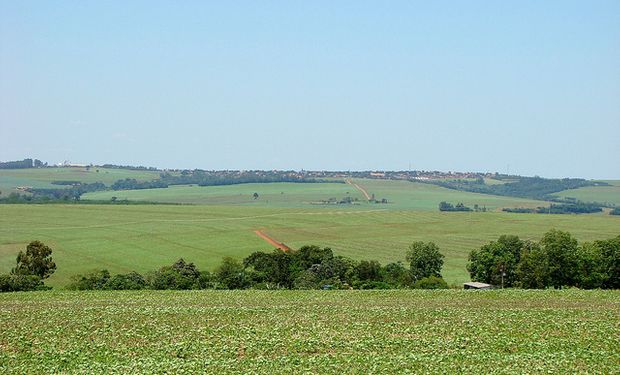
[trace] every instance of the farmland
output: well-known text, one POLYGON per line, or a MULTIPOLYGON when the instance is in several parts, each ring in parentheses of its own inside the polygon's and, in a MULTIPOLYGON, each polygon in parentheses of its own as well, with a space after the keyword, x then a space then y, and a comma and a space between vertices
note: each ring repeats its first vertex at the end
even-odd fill
POLYGON ((358 259, 375 259, 383 262, 403 260, 407 246, 413 241, 435 241, 446 256, 443 275, 450 284, 468 280, 465 264, 469 251, 505 233, 516 234, 525 239, 539 239, 550 227, 569 231, 582 241, 615 237, 620 227, 620 218, 607 215, 553 215, 511 214, 499 212, 461 213, 444 213, 433 211, 385 210, 379 205, 341 209, 328 207, 298 209, 238 206, 88 205, 55 205, 0 205, 0 273, 8 272, 14 264, 16 254, 31 240, 38 239, 52 246, 58 270, 49 280, 50 285, 61 287, 67 284, 71 275, 105 267, 112 272, 147 271, 169 264, 181 257, 194 262, 201 268, 213 269, 225 255, 241 258, 257 250, 269 250, 270 246, 254 233, 257 228, 294 249, 308 243, 332 247, 335 253, 358 259))
POLYGON ((433 185, 403 181, 356 179, 352 180, 364 188, 378 199, 386 198, 389 203, 381 206, 369 205, 360 191, 351 185, 339 183, 300 184, 292 183, 249 184, 226 186, 176 186, 163 189, 152 189, 117 191, 103 191, 84 194, 83 200, 110 200, 114 195, 119 199, 142 201, 176 203, 213 204, 217 205, 226 204, 275 207, 305 207, 330 198, 342 199, 347 196, 358 199, 362 204, 369 207, 396 210, 416 210, 435 211, 442 200, 460 202, 472 206, 476 204, 492 209, 499 209, 503 207, 531 207, 546 206, 546 202, 457 191, 444 188, 433 185), (259 194, 260 200, 251 198, 254 191, 259 194))
POLYGON ((38 168, 16 169, 0 169, 0 190, 4 196, 13 191, 16 191, 16 187, 53 188, 59 188, 60 186, 51 184, 52 181, 79 181, 83 183, 87 183, 102 182, 109 185, 120 179, 131 178, 142 181, 156 179, 160 174, 154 171, 118 169, 95 167, 87 169, 83 167, 64 167, 62 168, 38 168))
POLYGON ((5 374, 32 373, 316 373, 488 373, 490 368, 496 373, 618 373, 620 350, 617 339, 620 335, 620 294, 616 291, 488 291, 394 291, 152 291, 130 292, 45 292, 0 294, 0 371, 5 374))
MULTIPOLYGON (((516 234, 525 239, 537 240, 551 228, 569 231, 581 241, 609 238, 619 235, 620 218, 602 214, 582 215, 554 215, 512 214, 500 212, 502 207, 534 207, 547 205, 548 202, 459 191, 428 184, 389 180, 353 179, 355 183, 379 199, 387 198, 388 204, 369 203, 354 185, 341 183, 272 183, 213 186, 182 185, 158 189, 100 191, 84 194, 81 200, 121 200, 174 203, 183 205, 96 205, 90 204, 0 205, 0 273, 7 273, 14 264, 16 254, 35 238, 53 247, 58 270, 46 283, 58 288, 66 287, 72 275, 104 268, 112 272, 149 271, 171 263, 182 257, 204 269, 213 270, 225 255, 240 259, 257 250, 269 250, 272 246, 255 234, 257 230, 293 248, 309 244, 331 247, 336 254, 358 259, 375 259, 383 263, 404 260, 407 247, 412 241, 435 241, 446 256, 443 274, 448 283, 457 284, 469 280, 465 266, 468 252, 503 234, 516 234), (453 213, 437 212, 437 206, 441 201, 486 207, 488 212, 453 213), (354 204, 326 204, 331 199, 350 198, 354 204)), ((58 187, 49 183, 55 180, 75 180, 85 182, 103 182, 109 185, 119 178, 155 179, 158 172, 95 168, 47 168, 43 169, 0 170, 0 183, 12 190, 17 186, 58 187)))
POLYGON ((620 206, 620 181, 607 181, 611 186, 593 186, 570 190, 567 190, 554 194, 560 197, 567 197, 574 198, 586 202, 595 202, 612 204, 620 206))

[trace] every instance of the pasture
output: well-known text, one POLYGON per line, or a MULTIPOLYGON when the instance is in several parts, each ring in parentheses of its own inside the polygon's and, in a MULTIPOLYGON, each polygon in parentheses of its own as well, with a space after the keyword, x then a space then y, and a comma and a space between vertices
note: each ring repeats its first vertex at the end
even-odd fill
POLYGON ((101 182, 109 186, 119 179, 132 178, 145 181, 155 179, 159 177, 159 172, 142 170, 113 169, 94 167, 88 169, 84 167, 59 167, 57 168, 39 168, 17 169, 0 169, 0 189, 2 196, 6 196, 11 192, 17 191, 15 187, 52 188, 62 188, 65 186, 51 184, 52 181, 79 181, 83 183, 88 183, 101 182))
POLYGON ((512 214, 500 212, 458 213, 406 210, 386 210, 377 205, 367 208, 272 208, 268 207, 191 205, 0 205, 0 273, 8 272, 14 264, 16 254, 30 241, 38 239, 53 247, 58 270, 48 281, 50 285, 61 287, 67 284, 71 276, 94 269, 106 268, 112 272, 149 271, 171 263, 182 257, 207 270, 213 270, 224 256, 243 257, 257 250, 270 250, 270 246, 253 232, 260 228, 270 236, 294 248, 309 244, 332 247, 335 253, 358 259, 376 259, 383 263, 404 260, 407 247, 413 241, 435 241, 446 256, 443 274, 448 283, 460 283, 469 279, 465 266, 468 252, 503 234, 516 234, 525 239, 538 239, 551 228, 569 231, 582 241, 615 237, 620 232, 620 217, 605 215, 556 215, 512 214))
POLYGON ((620 181, 606 181, 612 185, 610 186, 590 186, 577 189, 567 190, 554 194, 555 195, 561 197, 568 197, 577 199, 584 202, 595 202, 611 204, 618 206, 620 206, 620 181))
POLYGON ((250 183, 244 184, 217 186, 177 185, 159 189, 124 190, 120 191, 100 191, 84 194, 82 200, 109 200, 113 197, 122 200, 188 204, 234 205, 273 207, 298 207, 321 206, 320 201, 326 201, 332 198, 339 200, 349 196, 353 199, 364 200, 363 196, 353 186, 342 183, 250 183), (258 193, 258 198, 254 198, 253 193, 258 193))
POLYGON ((40 292, 0 294, 0 371, 4 374, 40 373, 207 373, 211 374, 234 373, 463 373, 620 373, 619 318, 620 293, 616 291, 533 291, 510 290, 481 292, 456 290, 432 291, 399 290, 391 291, 255 291, 150 291, 128 292, 40 292))
MULTIPOLYGON (((456 203, 461 202, 471 207, 477 204, 490 210, 499 210, 504 207, 529 207, 548 206, 547 202, 458 191, 428 184, 389 180, 353 179, 353 182, 366 189, 369 194, 374 194, 376 199, 380 200, 384 198, 388 200, 388 204, 371 204, 358 189, 352 185, 339 183, 278 183, 246 184, 222 186, 173 186, 162 189, 152 189, 113 191, 101 191, 84 194, 82 200, 109 200, 113 197, 135 201, 142 201, 193 204, 234 205, 293 208, 321 206, 316 203, 334 198, 338 200, 348 197, 359 200, 353 208, 375 209, 436 211, 441 200, 456 203), (259 194, 259 199, 252 198, 255 192, 259 194)), ((338 208, 349 208, 345 204, 338 208)))

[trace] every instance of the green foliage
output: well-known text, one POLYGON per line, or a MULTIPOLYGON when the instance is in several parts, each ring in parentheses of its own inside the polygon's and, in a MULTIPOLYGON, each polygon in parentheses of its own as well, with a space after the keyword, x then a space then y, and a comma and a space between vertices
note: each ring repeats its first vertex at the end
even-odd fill
POLYGON ((35 275, 13 274, 2 274, 0 277, 0 292, 32 291, 37 290, 43 290, 47 289, 44 285, 40 277, 35 275))
POLYGON ((378 261, 369 261, 363 260, 358 263, 357 268, 357 277, 359 280, 370 281, 382 281, 381 266, 378 261))
POLYGON ((181 258, 171 266, 162 267, 158 271, 152 272, 147 275, 147 280, 151 288, 161 290, 165 289, 178 290, 196 289, 200 287, 200 283, 201 273, 193 263, 187 263, 181 258))
POLYGON ((134 271, 127 274, 118 274, 113 276, 107 281, 105 285, 105 289, 112 290, 137 290, 144 289, 148 288, 148 284, 145 278, 140 274, 134 271))
POLYGON ((522 288, 531 289, 543 289, 550 285, 550 281, 549 260, 545 252, 538 243, 526 242, 522 248, 520 260, 516 271, 517 281, 516 285, 522 288))
POLYGON ((612 215, 620 215, 620 207, 617 207, 610 210, 609 214, 612 215))
POLYGON ((235 259, 230 257, 224 257, 221 264, 215 271, 215 275, 219 283, 226 289, 245 289, 248 285, 248 281, 245 275, 243 265, 235 259))
POLYGON ((425 243, 421 241, 416 241, 410 245, 406 257, 407 261, 410 263, 410 271, 412 279, 416 281, 426 277, 433 276, 441 277, 441 270, 443 266, 444 255, 439 252, 439 248, 435 243, 431 242, 425 243))
POLYGON ((104 269, 105 270, 96 270, 83 275, 77 275, 72 277, 72 281, 67 287, 68 289, 73 290, 102 290, 107 289, 106 286, 111 277, 109 271, 104 269))
POLYGON ((620 236, 606 240, 598 240, 593 243, 600 248, 604 259, 607 276, 603 286, 606 288, 615 289, 620 289, 620 236))
POLYGON ((516 236, 512 236, 502 235, 498 240, 482 246, 479 250, 475 250, 470 253, 467 268, 472 280, 497 285, 503 285, 506 287, 510 287, 514 285, 516 280, 516 271, 517 265, 520 259, 520 253, 524 243, 516 236))
POLYGON ((435 276, 429 276, 416 281, 413 285, 413 289, 448 289, 448 285, 443 278, 435 276))
POLYGON ((28 158, 21 161, 14 161, 0 162, 0 169, 22 169, 29 168, 46 166, 48 163, 43 163, 37 159, 34 160, 30 158, 28 158))
POLYGON ((7 293, 0 295, 0 373, 8 375, 53 373, 70 374, 193 374, 202 373, 225 374, 401 374, 480 374, 492 372, 511 374, 569 374, 573 373, 616 374, 620 371, 618 310, 620 291, 583 291, 571 289, 559 291, 487 291, 478 294, 460 290, 290 291, 130 291, 123 293, 104 291, 89 293, 60 292, 44 293, 7 293))
POLYGON ((464 212, 472 211, 472 209, 466 206, 461 202, 460 202, 455 205, 452 204, 444 201, 441 201, 439 205, 439 210, 442 211, 466 211, 464 212))
POLYGON ((540 242, 541 246, 547 255, 549 267, 549 274, 551 285, 556 288, 560 288, 564 286, 568 286, 575 285, 577 280, 577 272, 578 256, 577 252, 578 246, 577 240, 575 239, 567 232, 553 229, 544 234, 540 242))
POLYGON ((52 249, 40 241, 33 241, 27 245, 25 254, 22 250, 18 253, 16 266, 12 271, 13 274, 22 275, 35 275, 42 279, 49 277, 56 269, 56 265, 51 257, 52 249))
POLYGON ((486 185, 483 179, 469 180, 433 180, 429 182, 446 188, 470 192, 488 194, 545 200, 553 198, 551 194, 565 190, 597 185, 606 185, 605 183, 589 181, 582 179, 572 179, 568 178, 562 179, 549 179, 538 177, 509 176, 509 178, 517 180, 502 184, 486 185))
POLYGON ((577 286, 584 289, 589 289, 602 288, 607 280, 608 276, 606 264, 606 260, 604 256, 603 251, 600 247, 593 243, 584 243, 577 248, 576 282, 577 286))
POLYGON ((399 288, 410 286, 413 282, 411 274, 407 268, 400 261, 387 264, 382 270, 383 275, 383 279, 387 283, 394 286, 394 287, 399 288))
POLYGON ((483 246, 478 250, 474 250, 470 253, 467 268, 473 280, 501 286, 503 272, 503 282, 506 287, 514 286, 531 289, 574 287, 587 289, 604 288, 619 288, 618 279, 620 268, 620 236, 611 239, 579 244, 569 233, 557 230, 551 230, 543 235, 541 242, 521 241, 517 236, 501 236, 499 240, 483 246))

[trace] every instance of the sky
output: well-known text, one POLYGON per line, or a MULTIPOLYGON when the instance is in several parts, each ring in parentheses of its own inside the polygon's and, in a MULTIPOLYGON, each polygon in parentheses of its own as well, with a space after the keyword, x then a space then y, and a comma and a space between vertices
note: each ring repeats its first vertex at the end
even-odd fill
POLYGON ((497 172, 526 175, 620 179, 620 1, 475 1, 30 1, 0 0, 0 161, 34 158, 49 162, 106 163, 153 166, 163 168, 338 170, 424 170, 497 172))

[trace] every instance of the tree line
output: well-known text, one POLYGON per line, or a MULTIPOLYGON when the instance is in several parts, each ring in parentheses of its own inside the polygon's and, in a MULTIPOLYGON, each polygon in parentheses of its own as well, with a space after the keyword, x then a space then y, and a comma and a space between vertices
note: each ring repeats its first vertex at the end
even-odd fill
POLYGON ((471 180, 466 179, 446 180, 415 180, 418 182, 423 182, 432 184, 455 190, 495 195, 525 198, 540 200, 563 201, 551 194, 566 190, 589 186, 605 186, 610 184, 603 182, 597 182, 576 178, 552 179, 537 177, 512 176, 516 181, 511 181, 501 184, 487 185, 482 177, 471 180))
POLYGON ((43 163, 40 159, 35 159, 27 158, 20 161, 14 161, 0 162, 0 169, 19 169, 34 168, 47 167, 47 163, 43 163))
MULTIPOLYGON (((113 275, 105 269, 74 276, 67 287, 74 290, 195 289, 394 289, 401 288, 424 289, 443 289, 448 287, 441 274, 445 257, 434 242, 413 242, 405 253, 406 263, 394 262, 384 265, 375 260, 356 260, 334 254, 331 248, 308 245, 296 250, 285 251, 278 249, 268 252, 257 251, 242 260, 226 257, 214 271, 199 270, 195 264, 181 259, 172 264, 144 274, 134 272, 113 275)), ((485 282, 497 287, 534 289, 576 287, 584 289, 620 289, 620 235, 611 239, 580 243, 567 232, 550 229, 539 242, 523 240, 514 235, 505 235, 470 252, 466 267, 473 281, 485 282)), ((33 241, 17 256, 16 265, 9 274, 0 275, 0 292, 50 289, 42 282, 57 269, 51 256, 52 249, 39 241, 33 241)))
POLYGON ((78 290, 165 289, 349 289, 379 289, 412 288, 428 289, 447 288, 447 284, 441 277, 441 269, 443 265, 443 256, 436 245, 432 243, 417 242, 412 244, 407 252, 407 266, 400 262, 391 263, 384 266, 373 260, 356 261, 346 257, 334 255, 332 249, 311 245, 304 246, 297 250, 284 251, 279 249, 269 252, 254 252, 241 261, 228 257, 223 258, 221 264, 212 272, 199 270, 195 264, 180 259, 173 264, 142 275, 136 272, 112 275, 106 270, 98 270, 87 274, 75 276, 68 288, 78 290))
MULTIPOLYGON (((193 263, 180 259, 171 265, 143 274, 136 272, 112 275, 109 271, 104 269, 74 276, 67 288, 75 290, 124 290, 147 289, 161 290, 206 289, 391 289, 399 288, 441 289, 449 287, 441 276, 444 257, 435 243, 413 242, 406 252, 407 265, 397 261, 383 266, 376 260, 357 261, 346 257, 334 255, 331 249, 312 245, 304 246, 297 250, 284 251, 277 248, 271 252, 255 252, 240 261, 226 256, 213 272, 201 270, 193 263)), ((18 291, 47 289, 42 281, 57 269, 51 257, 52 250, 41 242, 35 241, 27 246, 27 252, 18 254, 17 265, 9 275, 0 275, 0 291, 18 291)))
POLYGON ((614 238, 580 243, 568 232, 557 230, 549 230, 539 242, 522 240, 516 235, 504 235, 469 254, 467 268, 473 281, 485 282, 496 286, 540 289, 553 287, 553 288, 576 287, 584 289, 593 289, 597 288, 612 289, 620 289, 620 235, 614 238))

